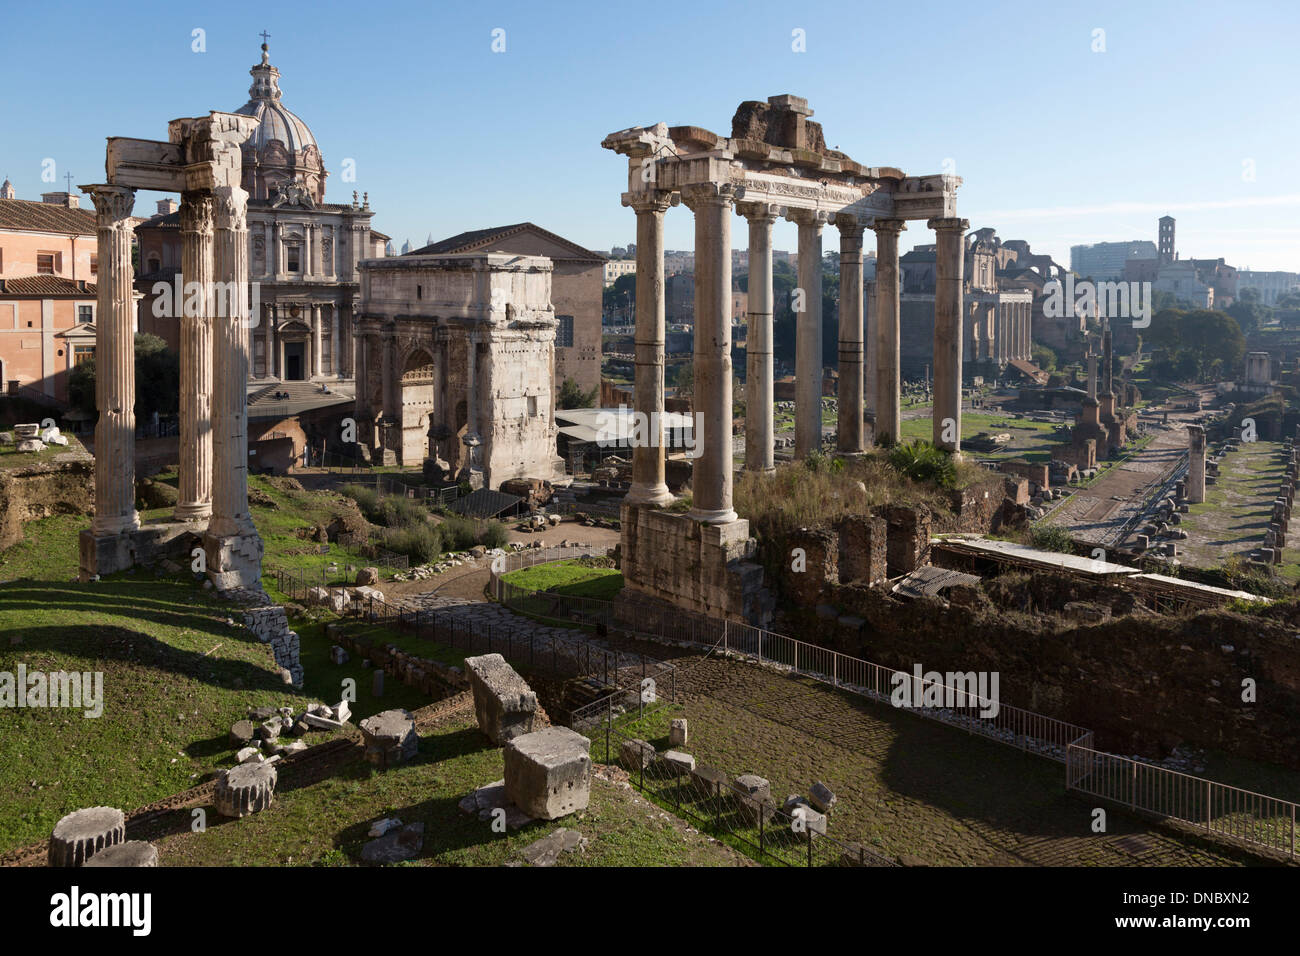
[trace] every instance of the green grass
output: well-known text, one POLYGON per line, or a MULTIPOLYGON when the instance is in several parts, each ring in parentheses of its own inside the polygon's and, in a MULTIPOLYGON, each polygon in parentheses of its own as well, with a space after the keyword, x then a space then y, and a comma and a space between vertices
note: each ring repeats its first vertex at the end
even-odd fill
POLYGON ((556 592, 574 596, 608 601, 613 599, 623 587, 622 573, 613 568, 589 566, 576 559, 532 567, 509 573, 503 576, 504 581, 519 587, 537 591, 556 592))
POLYGON ((502 751, 489 745, 469 715, 444 722, 422 738, 416 760, 381 772, 356 759, 328 779, 299 787, 281 788, 272 807, 244 820, 225 822, 197 836, 183 830, 158 842, 164 865, 256 866, 261 865, 348 865, 358 863, 370 823, 384 816, 397 816, 405 823, 425 823, 424 849, 410 865, 494 866, 519 860, 521 849, 558 828, 576 829, 590 841, 586 849, 562 854, 557 866, 724 866, 738 863, 735 855, 640 800, 630 790, 596 779, 587 809, 553 822, 537 822, 515 832, 493 833, 491 823, 460 812, 457 802, 475 788, 503 778, 502 751))
MULTIPOLYGON (((1062 445, 1051 437, 1058 427, 1053 423, 1029 421, 1006 414, 995 415, 964 411, 962 415, 962 441, 973 438, 982 432, 1009 433, 1013 440, 998 452, 970 452, 980 458, 1017 458, 1037 462, 1045 462, 1051 459, 1053 450, 1062 445)), ((932 417, 905 419, 901 425, 901 441, 905 443, 918 440, 930 441, 933 436, 932 417)))
POLYGON ((0 785, 5 811, 0 817, 0 850, 45 838, 59 817, 80 807, 104 804, 130 810, 183 789, 234 760, 226 737, 231 723, 245 717, 248 706, 303 707, 313 700, 309 691, 297 692, 281 682, 269 648, 253 639, 243 628, 226 624, 233 610, 211 600, 190 582, 159 579, 138 571, 87 584, 27 580, 0 584, 0 671, 15 673, 21 663, 29 672, 86 671, 103 673, 103 713, 98 718, 85 718, 82 711, 57 708, 7 710, 0 740, 0 785))

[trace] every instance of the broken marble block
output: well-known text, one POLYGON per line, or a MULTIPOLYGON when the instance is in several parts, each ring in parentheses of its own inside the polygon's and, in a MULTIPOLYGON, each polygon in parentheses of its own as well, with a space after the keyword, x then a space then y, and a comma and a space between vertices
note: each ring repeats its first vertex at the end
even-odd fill
POLYGON ((692 773, 696 768, 695 758, 691 755, 677 750, 668 750, 663 755, 662 759, 667 769, 675 776, 680 776, 692 773))
POLYGON ((774 815, 776 808, 771 799, 769 780, 753 774, 746 774, 737 777, 733 783, 733 791, 736 795, 740 812, 752 823, 756 824, 761 820, 766 823, 774 815))
POLYGON ((375 864, 384 864, 400 862, 415 858, 422 849, 425 825, 422 821, 392 829, 379 838, 368 842, 362 847, 361 858, 363 862, 375 864))
POLYGON ((465 664, 469 674, 479 728, 495 746, 501 746, 520 736, 532 733, 537 725, 537 697, 530 687, 499 653, 465 658, 465 664))
POLYGON ((620 753, 621 761, 628 770, 634 773, 650 768, 656 760, 658 755, 653 745, 643 740, 638 739, 624 740, 620 746, 620 753))
POLYGON ((360 728, 363 737, 365 757, 370 764, 383 768, 410 760, 417 754, 419 740, 415 730, 413 715, 404 709, 392 709, 372 716, 361 721, 360 728))
POLYGON ((330 650, 330 658, 332 662, 337 665, 341 665, 346 664, 349 660, 349 655, 346 649, 338 645, 333 645, 330 650))
POLYGON ((86 867, 139 868, 158 867, 158 852, 156 847, 145 841, 127 841, 115 845, 95 854, 85 865, 86 867))
POLYGON ((504 779, 495 781, 477 789, 461 800, 458 805, 462 812, 477 816, 479 820, 493 822, 502 820, 508 830, 516 830, 535 821, 507 799, 505 791, 504 779))
POLYGON ((123 842, 125 837, 125 814, 118 809, 100 806, 79 810, 64 816, 57 822, 49 842, 48 853, 48 862, 51 867, 78 867, 83 865, 96 854, 123 842))
POLYGON ((788 817, 792 831, 796 833, 825 836, 828 829, 828 818, 825 813, 819 812, 802 796, 793 795, 788 798, 783 806, 783 811, 788 817))
POLYGON ((567 728, 552 726, 542 730, 516 737, 507 743, 504 750, 505 792, 507 798, 524 812, 538 819, 555 819, 585 809, 589 802, 592 770, 589 739, 567 728))
POLYGON ((214 804, 219 814, 226 817, 239 818, 265 809, 273 802, 277 773, 273 762, 253 762, 244 763, 219 775, 214 788, 214 804))
POLYGON ((809 791, 808 801, 818 812, 827 813, 833 808, 837 801, 836 795, 823 783, 819 781, 813 784, 809 791))
POLYGON ((671 719, 669 733, 669 743, 674 747, 683 747, 687 745, 688 741, 688 729, 687 720, 683 718, 671 719))

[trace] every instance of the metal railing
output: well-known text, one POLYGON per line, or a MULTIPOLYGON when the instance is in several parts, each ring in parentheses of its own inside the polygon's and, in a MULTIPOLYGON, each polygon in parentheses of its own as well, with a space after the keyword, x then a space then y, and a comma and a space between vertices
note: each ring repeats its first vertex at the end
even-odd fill
POLYGON ((1067 789, 1103 799, 1136 812, 1185 823, 1220 837, 1296 857, 1296 803, 1238 788, 1152 764, 1092 749, 1090 745, 1069 745, 1067 756, 1067 789))
POLYGON ((337 540, 338 546, 375 562, 382 566, 403 570, 410 569, 410 560, 409 556, 389 550, 380 543, 382 539, 376 531, 368 533, 339 533, 337 540))

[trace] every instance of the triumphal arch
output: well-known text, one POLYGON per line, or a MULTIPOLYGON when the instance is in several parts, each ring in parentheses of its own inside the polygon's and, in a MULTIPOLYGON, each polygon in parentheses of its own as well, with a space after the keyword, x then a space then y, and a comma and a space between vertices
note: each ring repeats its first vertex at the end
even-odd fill
POLYGON ((206 116, 170 121, 167 142, 114 137, 107 140, 106 183, 79 187, 92 197, 96 210, 98 253, 96 348, 95 515, 91 528, 80 534, 80 564, 82 577, 114 572, 160 555, 185 535, 201 537, 206 574, 219 591, 260 588, 262 544, 249 513, 247 490, 246 394, 249 311, 247 193, 241 186, 241 145, 258 125, 254 117, 213 111, 206 116), (180 464, 178 501, 172 521, 143 526, 135 507, 135 396, 133 268, 131 252, 133 199, 138 188, 181 193, 182 282, 168 306, 180 325, 180 464))
POLYGON ((621 200, 637 215, 634 405, 654 421, 663 410, 665 321, 663 228, 666 211, 683 203, 695 216, 695 411, 703 415, 700 457, 694 462, 692 508, 684 516, 664 510, 674 500, 666 484, 662 436, 634 449, 632 486, 624 502, 623 575, 631 591, 711 614, 760 622, 767 614, 760 597, 761 577, 747 560, 752 550, 747 523, 732 506, 731 217, 736 212, 749 223, 749 256, 745 468, 769 472, 774 464, 772 226, 779 217, 798 224, 798 285, 804 306, 797 316, 795 454, 801 458, 821 448, 822 231, 832 224, 840 233, 839 418, 835 447, 843 454, 860 453, 868 447, 864 413, 866 352, 874 367, 875 443, 890 444, 900 436, 899 323, 899 236, 908 220, 921 220, 937 233, 934 370, 934 443, 955 453, 959 451, 962 353, 961 297, 966 221, 956 217, 955 192, 961 180, 949 174, 910 176, 893 167, 868 167, 829 147, 804 98, 786 95, 740 104, 727 137, 693 125, 634 127, 607 135, 601 145, 628 158, 628 187, 621 200), (874 326, 864 338, 862 289, 863 235, 868 228, 876 234, 877 268, 874 326))

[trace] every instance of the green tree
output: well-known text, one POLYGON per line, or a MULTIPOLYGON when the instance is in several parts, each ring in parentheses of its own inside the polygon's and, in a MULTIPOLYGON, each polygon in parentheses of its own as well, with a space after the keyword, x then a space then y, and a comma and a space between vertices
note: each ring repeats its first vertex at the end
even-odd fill
POLYGON ((599 386, 594 387, 590 390, 584 392, 579 384, 571 377, 567 377, 562 383, 558 398, 558 404, 560 409, 590 408, 595 406, 599 398, 599 386))
MULTIPOLYGON (((135 362, 136 398, 134 409, 136 420, 142 422, 150 419, 155 412, 160 416, 175 415, 179 408, 179 355, 168 348, 165 340, 155 335, 140 333, 135 336, 135 362)), ((95 360, 91 359, 74 367, 69 377, 69 401, 75 408, 92 414, 96 412, 95 382, 96 370, 95 360)))

